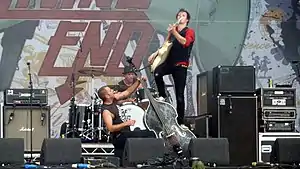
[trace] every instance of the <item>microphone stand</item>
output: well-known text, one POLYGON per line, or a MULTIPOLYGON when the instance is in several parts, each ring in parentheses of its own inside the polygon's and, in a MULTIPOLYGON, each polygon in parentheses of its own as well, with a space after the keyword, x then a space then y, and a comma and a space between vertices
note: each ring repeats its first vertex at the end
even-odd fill
POLYGON ((32 113, 33 91, 33 86, 31 72, 30 62, 27 62, 28 70, 29 81, 30 95, 29 99, 30 105, 29 110, 30 108, 30 162, 33 163, 33 132, 32 134, 33 130, 32 128, 33 126, 33 120, 32 113))

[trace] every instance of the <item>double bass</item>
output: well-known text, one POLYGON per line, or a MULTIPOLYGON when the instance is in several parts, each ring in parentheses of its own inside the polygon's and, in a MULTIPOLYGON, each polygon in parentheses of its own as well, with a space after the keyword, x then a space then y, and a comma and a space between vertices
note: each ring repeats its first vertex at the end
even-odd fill
MULTIPOLYGON (((144 118, 144 122, 147 129, 155 133, 156 137, 164 140, 166 148, 171 152, 175 152, 178 155, 188 155, 188 147, 191 139, 196 138, 196 136, 188 129, 184 129, 178 124, 177 119, 178 115, 176 110, 172 104, 162 101, 160 101, 154 98, 150 91, 146 86, 145 81, 141 81, 144 88, 144 91, 149 100, 149 104, 145 111, 144 118)), ((137 71, 137 70, 133 63, 131 63, 132 67, 137 71)), ((140 75, 142 73, 139 73, 139 77, 140 75)))

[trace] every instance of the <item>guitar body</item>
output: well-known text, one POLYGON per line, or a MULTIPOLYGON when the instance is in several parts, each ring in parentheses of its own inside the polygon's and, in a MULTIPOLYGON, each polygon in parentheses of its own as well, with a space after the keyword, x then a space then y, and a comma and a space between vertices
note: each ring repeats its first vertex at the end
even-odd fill
POLYGON ((144 122, 146 126, 150 131, 154 132, 157 138, 163 138, 166 144, 167 149, 171 151, 172 153, 173 149, 173 146, 171 142, 170 138, 166 137, 169 136, 165 133, 165 129, 164 126, 168 126, 169 130, 171 130, 173 134, 172 138, 176 137, 175 138, 180 145, 182 149, 184 154, 188 154, 188 146, 192 138, 196 138, 196 137, 191 131, 187 129, 187 130, 182 129, 178 123, 177 122, 177 112, 175 108, 170 104, 166 102, 156 101, 158 100, 153 100, 154 104, 156 104, 156 106, 160 111, 157 113, 163 113, 162 115, 163 119, 161 119, 157 116, 155 111, 154 110, 152 105, 150 103, 149 105, 144 116, 144 122))
POLYGON ((152 64, 151 65, 151 72, 153 72, 157 67, 163 63, 164 63, 168 56, 173 43, 168 41, 166 41, 158 51, 158 55, 155 58, 152 64))

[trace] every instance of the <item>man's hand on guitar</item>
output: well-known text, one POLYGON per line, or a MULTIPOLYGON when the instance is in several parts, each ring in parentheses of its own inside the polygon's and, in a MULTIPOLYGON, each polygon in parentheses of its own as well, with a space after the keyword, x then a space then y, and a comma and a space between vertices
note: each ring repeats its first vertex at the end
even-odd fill
POLYGON ((125 122, 126 126, 133 126, 134 125, 136 121, 134 120, 128 120, 125 122))
POLYGON ((159 52, 155 52, 149 56, 148 60, 149 64, 152 64, 154 60, 158 53, 159 52))

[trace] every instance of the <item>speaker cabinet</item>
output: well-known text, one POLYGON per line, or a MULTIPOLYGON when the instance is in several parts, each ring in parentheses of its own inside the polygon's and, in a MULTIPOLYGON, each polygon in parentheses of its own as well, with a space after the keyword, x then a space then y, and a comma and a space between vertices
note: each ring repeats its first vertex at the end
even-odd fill
POLYGON ((80 163, 81 161, 81 155, 82 151, 81 142, 80 138, 65 138, 61 139, 53 138, 47 138, 49 139, 44 139, 41 150, 40 161, 41 165, 54 165, 69 164, 73 164, 80 163))
POLYGON ((215 164, 219 166, 226 165, 224 166, 229 165, 229 143, 227 139, 228 138, 196 138, 198 139, 193 139, 190 141, 189 148, 189 154, 190 158, 197 157, 206 164, 208 163, 213 164, 215 164))
POLYGON ((212 137, 227 138, 230 144, 229 153, 230 151, 230 161, 232 165, 247 165, 252 163, 250 162, 257 161, 258 156, 256 151, 258 147, 258 137, 257 114, 257 96, 217 96, 217 103, 214 105, 217 109, 217 111, 212 111, 212 117, 210 121, 210 133, 212 137))
POLYGON ((254 94, 256 85, 255 78, 255 70, 254 66, 220 66, 220 65, 214 68, 213 69, 213 88, 214 86, 213 92, 216 97, 219 93, 223 94, 228 93, 232 94, 233 93, 247 93, 254 94))
POLYGON ((4 164, 9 165, 7 164, 14 165, 19 165, 24 164, 24 139, 22 138, 1 138, 0 141, 0 151, 1 149, 0 158, 0 164, 4 164))
POLYGON ((42 143, 45 138, 49 138, 50 134, 50 108, 46 107, 32 106, 32 130, 30 127, 31 111, 28 106, 16 106, 18 107, 10 106, 4 106, 3 111, 1 115, 1 125, 4 138, 24 138, 24 148, 25 152, 29 152, 31 149, 31 141, 30 132, 32 131, 33 142, 32 143, 32 148, 33 152, 39 152, 42 145, 42 143))
POLYGON ((154 160, 158 158, 162 158, 164 156, 165 150, 164 146, 164 142, 162 139, 152 138, 128 138, 126 142, 122 161, 123 167, 136 167, 137 164, 142 164, 146 163, 150 160, 154 160))
POLYGON ((213 83, 212 85, 213 80, 212 71, 207 71, 197 75, 197 115, 199 116, 210 112, 211 106, 212 105, 208 103, 211 103, 213 99, 213 83))

